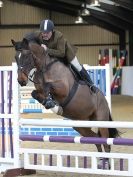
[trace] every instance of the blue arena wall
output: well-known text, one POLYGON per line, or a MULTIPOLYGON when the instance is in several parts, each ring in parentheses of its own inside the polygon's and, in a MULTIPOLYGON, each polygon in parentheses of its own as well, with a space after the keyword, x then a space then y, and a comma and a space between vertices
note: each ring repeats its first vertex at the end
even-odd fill
POLYGON ((27 126, 29 127, 22 127, 20 130, 20 134, 23 135, 44 135, 59 136, 77 136, 80 134, 72 128, 60 127, 56 128, 58 127, 54 128, 56 127, 44 127, 46 128, 42 127, 31 127, 27 126))

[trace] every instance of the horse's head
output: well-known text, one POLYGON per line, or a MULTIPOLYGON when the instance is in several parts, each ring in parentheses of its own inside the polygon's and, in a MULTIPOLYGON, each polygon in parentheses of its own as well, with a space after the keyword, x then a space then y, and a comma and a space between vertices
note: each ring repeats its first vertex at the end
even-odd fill
MULTIPOLYGON (((36 67, 37 62, 35 61, 37 60, 36 56, 36 54, 37 56, 39 51, 41 54, 41 51, 37 49, 40 48, 42 49, 40 50, 44 50, 39 45, 35 44, 29 44, 28 40, 26 40, 25 37, 22 41, 16 42, 13 40, 11 40, 12 43, 15 48, 16 52, 15 57, 18 68, 18 81, 21 86, 26 86, 28 82, 28 76, 31 70, 35 67, 36 67)), ((41 65, 38 60, 38 66, 39 64, 41 65)))

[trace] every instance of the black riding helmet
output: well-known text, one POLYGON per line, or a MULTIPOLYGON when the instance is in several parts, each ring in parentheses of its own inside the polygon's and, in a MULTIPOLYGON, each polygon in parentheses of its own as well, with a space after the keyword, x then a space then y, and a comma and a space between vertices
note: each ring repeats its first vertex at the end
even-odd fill
POLYGON ((54 27, 54 25, 53 21, 52 21, 48 19, 44 20, 42 20, 40 24, 40 31, 43 32, 48 32, 53 31, 54 27))

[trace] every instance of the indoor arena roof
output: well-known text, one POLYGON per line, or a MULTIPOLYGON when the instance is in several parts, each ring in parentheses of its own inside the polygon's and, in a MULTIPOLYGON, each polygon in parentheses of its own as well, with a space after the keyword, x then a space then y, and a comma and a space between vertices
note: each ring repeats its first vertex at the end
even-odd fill
POLYGON ((55 11, 67 14, 73 16, 77 17, 78 16, 82 17, 83 21, 87 24, 96 25, 107 29, 111 31, 117 32, 118 31, 132 30, 133 28, 133 0, 12 0, 10 1, 14 1, 27 4, 38 7, 51 10, 51 11, 55 11))

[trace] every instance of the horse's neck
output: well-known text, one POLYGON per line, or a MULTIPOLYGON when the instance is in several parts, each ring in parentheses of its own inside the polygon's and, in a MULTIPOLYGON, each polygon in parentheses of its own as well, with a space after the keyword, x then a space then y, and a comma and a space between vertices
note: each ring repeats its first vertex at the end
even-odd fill
POLYGON ((64 100, 68 95, 74 83, 74 78, 72 73, 68 67, 63 63, 61 62, 56 58, 51 57, 51 58, 48 56, 43 57, 45 58, 40 58, 40 63, 37 67, 38 72, 40 70, 42 71, 43 75, 41 75, 41 79, 42 85, 46 85, 44 84, 46 83, 50 83, 54 89, 54 91, 52 90, 55 97, 59 102, 63 102, 64 100), (45 83, 43 83, 44 81, 45 83))
POLYGON ((37 70, 41 70, 42 69, 42 65, 43 67, 46 62, 46 58, 49 56, 47 54, 42 47, 41 48, 38 44, 34 44, 33 43, 29 44, 30 49, 33 55, 34 63, 35 66, 37 70))
POLYGON ((47 65, 48 65, 58 59, 56 58, 51 57, 47 54, 43 55, 41 55, 37 58, 40 60, 40 64, 39 62, 40 66, 47 67, 47 65))
POLYGON ((48 78, 48 80, 47 81, 52 83, 54 90, 53 95, 54 93, 54 98, 60 102, 63 102, 65 100, 69 93, 74 83, 74 78, 72 73, 68 67, 63 63, 59 60, 56 59, 58 58, 50 58, 51 61, 47 64, 54 63, 51 66, 51 67, 48 72, 48 74, 46 78, 48 78), (54 62, 55 61, 57 62, 54 62))

